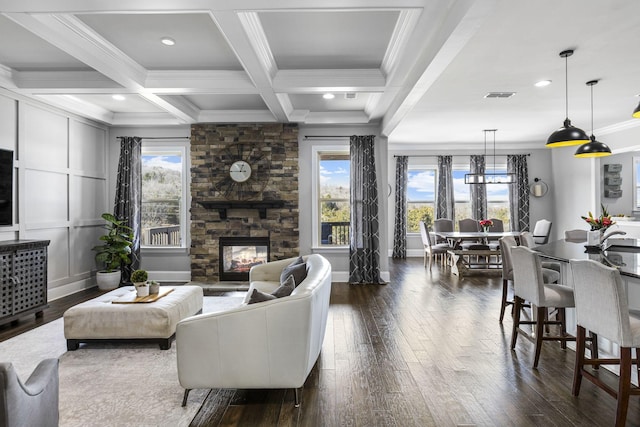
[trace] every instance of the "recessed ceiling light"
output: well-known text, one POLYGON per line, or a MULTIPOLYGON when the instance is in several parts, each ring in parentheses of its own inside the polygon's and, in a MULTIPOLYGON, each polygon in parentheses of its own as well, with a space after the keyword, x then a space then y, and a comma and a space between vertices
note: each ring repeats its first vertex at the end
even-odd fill
POLYGON ((325 93, 324 95, 323 93, 323 98, 326 99, 331 99, 335 98, 335 95, 331 93, 325 93))
POLYGON ((549 85, 553 82, 550 80, 543 80, 536 82, 534 85, 537 87, 544 87, 549 85))
POLYGON ((126 99, 125 96, 121 95, 112 95, 112 98, 115 100, 120 101, 124 101, 126 99))
POLYGON ((169 37, 163 37, 161 40, 161 41, 164 45, 171 46, 175 45, 175 40, 169 37))

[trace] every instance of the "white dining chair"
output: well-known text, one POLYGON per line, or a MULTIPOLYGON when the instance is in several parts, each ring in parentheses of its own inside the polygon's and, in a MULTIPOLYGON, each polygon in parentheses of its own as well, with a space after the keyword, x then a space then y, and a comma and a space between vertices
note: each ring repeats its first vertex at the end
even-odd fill
POLYGON ((429 268, 430 272, 434 258, 438 258, 442 264, 445 264, 447 257, 447 251, 452 247, 447 243, 435 243, 424 221, 420 221, 419 224, 424 251, 424 266, 429 268))
POLYGON ((534 228, 533 233, 533 237, 536 244, 540 245, 548 243, 549 238, 552 225, 551 221, 544 219, 540 219, 542 220, 537 221, 534 228))

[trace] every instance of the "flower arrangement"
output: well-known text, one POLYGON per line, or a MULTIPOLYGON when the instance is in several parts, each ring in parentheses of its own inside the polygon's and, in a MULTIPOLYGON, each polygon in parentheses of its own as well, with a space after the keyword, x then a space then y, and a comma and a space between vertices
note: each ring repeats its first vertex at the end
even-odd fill
POLYGON ((483 219, 479 221, 480 226, 486 231, 488 228, 493 226, 493 221, 490 219, 483 219))
POLYGON ((601 204, 601 208, 602 212, 599 217, 594 217, 592 213, 588 211, 588 216, 581 216, 581 218, 587 222, 590 226, 592 231, 600 231, 602 232, 615 223, 611 218, 611 216, 604 205, 601 204))

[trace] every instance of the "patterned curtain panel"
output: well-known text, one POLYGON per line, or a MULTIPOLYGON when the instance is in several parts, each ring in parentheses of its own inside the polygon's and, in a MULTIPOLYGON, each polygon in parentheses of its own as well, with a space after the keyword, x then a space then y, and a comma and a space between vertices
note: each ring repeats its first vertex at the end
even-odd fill
POLYGON ((134 236, 131 256, 132 262, 131 264, 122 268, 122 283, 129 282, 132 271, 140 268, 140 247, 141 223, 141 138, 137 137, 121 137, 120 148, 120 155, 118 167, 116 192, 114 210, 114 215, 121 220, 127 220, 127 225, 133 229, 134 236))
POLYGON ((452 161, 452 156, 438 156, 438 183, 436 199, 436 219, 441 218, 445 218, 455 220, 455 206, 453 182, 452 161))
POLYGON ((529 231, 529 185, 528 178, 527 155, 507 155, 507 172, 516 174, 516 183, 509 185, 510 215, 511 231, 529 231))
MULTIPOLYGON (((471 203, 473 219, 479 220, 487 218, 487 190, 485 184, 470 184, 470 191, 471 203)), ((485 174, 485 156, 481 155, 471 155, 470 160, 470 173, 475 174, 485 174)))
POLYGON ((350 260, 349 283, 356 284, 378 284, 383 283, 380 277, 379 259, 380 257, 379 238, 378 202, 374 149, 374 135, 359 136, 353 135, 350 139, 351 181, 350 222, 350 260))
POLYGON ((408 163, 408 156, 397 156, 396 161, 395 188, 395 215, 394 238, 394 243, 392 257, 406 259, 407 207, 407 199, 408 163))

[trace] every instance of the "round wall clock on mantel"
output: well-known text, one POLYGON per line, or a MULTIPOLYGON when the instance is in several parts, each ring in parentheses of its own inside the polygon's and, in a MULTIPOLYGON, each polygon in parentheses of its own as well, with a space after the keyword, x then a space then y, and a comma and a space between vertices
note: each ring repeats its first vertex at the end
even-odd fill
POLYGON ((229 200, 249 200, 261 198, 262 192, 268 183, 271 169, 271 160, 270 151, 266 151, 261 148, 248 143, 231 144, 212 157, 211 174, 215 196, 229 200))

